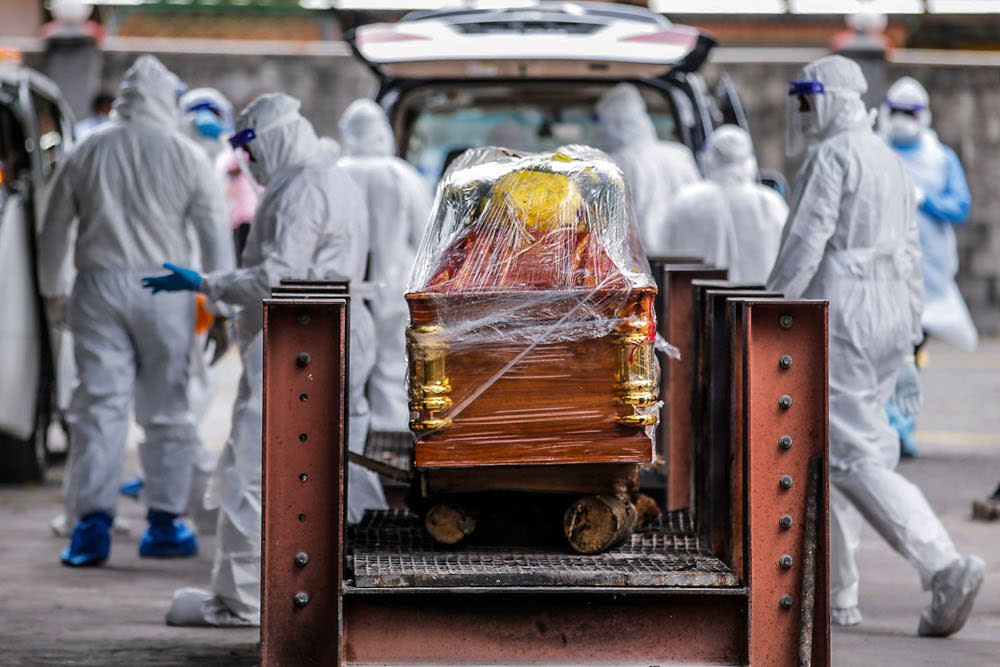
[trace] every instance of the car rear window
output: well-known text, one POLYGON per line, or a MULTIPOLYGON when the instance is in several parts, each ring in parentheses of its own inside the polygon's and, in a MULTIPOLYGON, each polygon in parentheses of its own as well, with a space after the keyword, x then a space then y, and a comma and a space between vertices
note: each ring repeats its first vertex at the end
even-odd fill
MULTIPOLYGON (((615 82, 515 82, 477 85, 467 84, 435 84, 423 86, 405 96, 396 110, 394 122, 402 156, 414 165, 431 184, 435 185, 450 161, 469 148, 491 145, 499 145, 519 151, 538 152, 550 151, 564 144, 596 145, 594 108, 600 96, 615 82)), ((660 139, 679 140, 673 108, 666 93, 647 85, 640 85, 641 90, 660 139)))

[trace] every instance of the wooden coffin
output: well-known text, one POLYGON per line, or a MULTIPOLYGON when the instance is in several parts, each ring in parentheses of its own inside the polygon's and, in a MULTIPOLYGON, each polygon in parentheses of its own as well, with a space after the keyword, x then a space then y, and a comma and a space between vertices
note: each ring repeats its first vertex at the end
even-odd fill
MULTIPOLYGON (((608 308, 624 302, 624 309, 636 313, 630 324, 598 338, 552 343, 504 343, 464 345, 457 341, 441 344, 440 311, 454 308, 482 310, 484 316, 515 296, 407 294, 410 310, 411 408, 417 408, 411 426, 421 435, 415 444, 415 465, 420 468, 451 466, 589 463, 647 463, 653 460, 653 447, 648 428, 655 424, 655 413, 641 410, 657 402, 652 342, 642 329, 652 308, 655 288, 644 288, 603 300, 608 308), (447 390, 424 391, 425 387, 441 387, 441 378, 447 380, 447 390), (432 355, 430 378, 425 370, 428 354, 432 355), (448 400, 420 402, 424 396, 448 400)), ((571 293, 561 305, 567 311, 576 303, 571 293)))
POLYGON ((657 420, 658 374, 653 347, 656 328, 653 302, 656 290, 641 252, 619 171, 609 162, 560 154, 522 159, 504 154, 497 165, 482 165, 450 176, 439 190, 436 214, 428 230, 407 299, 411 319, 407 333, 411 428, 417 435, 414 454, 416 468, 427 470, 475 466, 520 466, 576 464, 639 464, 653 461, 653 430, 657 420))

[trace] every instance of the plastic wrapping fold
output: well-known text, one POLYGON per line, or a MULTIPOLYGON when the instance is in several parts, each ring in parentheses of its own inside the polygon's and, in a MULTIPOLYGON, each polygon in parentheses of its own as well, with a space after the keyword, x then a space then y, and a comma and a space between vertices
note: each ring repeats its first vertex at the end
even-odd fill
POLYGON ((656 325, 653 300, 656 290, 641 244, 621 172, 606 154, 587 147, 567 146, 552 154, 515 154, 499 148, 472 149, 459 157, 439 184, 434 207, 407 286, 410 325, 407 332, 411 429, 423 436, 417 450, 417 465, 421 465, 421 444, 437 443, 425 449, 424 465, 469 464, 649 461, 652 456, 651 439, 658 415, 658 368, 654 351, 656 325))

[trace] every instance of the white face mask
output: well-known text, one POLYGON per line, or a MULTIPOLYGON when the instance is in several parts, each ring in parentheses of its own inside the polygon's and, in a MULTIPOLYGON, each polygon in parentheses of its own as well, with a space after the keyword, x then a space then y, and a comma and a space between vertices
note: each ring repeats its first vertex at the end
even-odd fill
POLYGON ((895 113, 890 116, 889 123, 889 131, 891 142, 898 144, 911 144, 916 142, 919 138, 922 129, 919 121, 915 118, 905 114, 895 113))

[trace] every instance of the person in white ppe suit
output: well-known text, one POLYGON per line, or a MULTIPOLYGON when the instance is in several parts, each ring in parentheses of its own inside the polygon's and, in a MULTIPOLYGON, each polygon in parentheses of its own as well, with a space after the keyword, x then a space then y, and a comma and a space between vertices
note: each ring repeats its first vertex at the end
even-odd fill
POLYGON ((359 99, 352 103, 339 119, 339 133, 344 149, 339 164, 359 186, 365 197, 368 213, 369 262, 368 281, 374 285, 374 292, 369 299, 377 333, 377 349, 375 366, 368 387, 373 431, 409 433, 409 410, 405 379, 406 371, 405 331, 408 311, 404 297, 407 278, 431 208, 430 190, 413 165, 395 156, 395 141, 387 116, 382 108, 370 99, 359 99))
POLYGON ((886 401, 893 395, 903 410, 915 411, 921 396, 912 356, 913 345, 919 341, 923 289, 913 187, 905 164, 872 131, 870 117, 860 97, 868 87, 858 64, 841 56, 829 56, 806 66, 789 88, 789 152, 793 155, 812 143, 796 181, 779 254, 766 286, 789 297, 829 299, 829 395, 831 510, 831 602, 833 623, 849 626, 860 622, 856 553, 862 516, 915 567, 933 598, 921 615, 918 632, 927 636, 946 636, 958 631, 966 620, 983 578, 983 561, 975 556, 961 556, 920 490, 895 471, 900 451, 885 411, 886 401))
POLYGON ((140 56, 124 76, 110 122, 89 136, 70 154, 56 176, 40 234, 39 278, 42 294, 55 304, 70 297, 57 291, 59 269, 67 253, 73 253, 77 273, 67 314, 79 376, 68 416, 72 444, 68 461, 67 508, 78 522, 61 560, 66 565, 97 565, 110 554, 109 528, 115 512, 131 407, 146 437, 138 450, 147 479, 148 529, 139 546, 140 556, 189 556, 197 551, 195 536, 177 517, 187 511, 192 459, 199 444, 187 399, 188 365, 194 330, 194 303, 189 295, 176 295, 150 302, 139 284, 140 277, 170 257, 191 258, 188 228, 196 235, 205 267, 225 271, 233 265, 232 248, 226 232, 221 192, 205 154, 177 130, 179 80, 152 56, 140 56))
MULTIPOLYGON (((187 91, 180 98, 181 130, 205 152, 213 165, 217 165, 219 155, 230 150, 224 135, 231 134, 234 114, 231 103, 215 88, 198 88, 187 91)), ((211 367, 219 360, 229 346, 227 318, 215 312, 203 297, 199 297, 198 310, 206 309, 215 319, 206 333, 195 336, 192 347, 188 386, 189 403, 196 426, 202 421, 210 404, 215 385, 215 375, 211 367)), ((217 520, 215 510, 205 507, 204 498, 210 476, 215 469, 216 457, 202 445, 195 451, 189 498, 188 513, 200 536, 214 534, 217 520)), ((139 475, 126 481, 121 488, 122 495, 139 498, 145 480, 139 475)), ((196 254, 192 266, 201 269, 201 255, 196 236, 189 233, 189 239, 196 254)))
POLYGON ((232 105, 226 97, 216 89, 207 87, 189 90, 180 99, 179 103, 182 113, 182 126, 185 132, 205 150, 214 164, 221 154, 229 150, 225 137, 232 132, 234 111, 232 105))
MULTIPOLYGON (((237 322, 237 337, 244 367, 234 408, 232 433, 224 449, 210 491, 219 502, 218 548, 212 569, 212 592, 189 588, 177 590, 166 620, 171 625, 258 625, 260 618, 262 371, 262 299, 283 279, 362 281, 367 247, 367 214, 361 193, 345 172, 333 164, 308 121, 299 113, 300 101, 278 92, 257 97, 238 117, 232 145, 245 152, 252 177, 265 187, 251 228, 240 270, 203 275, 190 269, 168 264, 171 274, 143 279, 154 292, 153 301, 165 297, 160 291, 198 290, 214 300, 242 307, 237 322)), ((350 450, 362 451, 369 419, 363 389, 374 360, 372 317, 359 299, 351 308, 350 450)), ((358 521, 364 508, 385 508, 385 501, 376 475, 352 465, 348 485, 348 520, 358 521)))
POLYGON ((715 131, 706 143, 702 159, 706 181, 691 184, 682 189, 671 206, 668 222, 668 247, 672 254, 700 257, 716 266, 729 268, 729 280, 764 283, 777 256, 782 231, 788 212, 786 202, 773 190, 756 182, 757 166, 750 137, 743 129, 733 125, 724 125, 715 131))
MULTIPOLYGON (((890 86, 880 111, 880 126, 886 140, 907 165, 917 190, 917 218, 922 249, 922 270, 925 293, 925 305, 921 321, 924 332, 968 351, 974 350, 978 342, 978 333, 954 279, 958 269, 957 243, 954 228, 968 222, 971 197, 960 161, 951 149, 941 143, 930 125, 929 97, 922 85, 911 77, 903 77, 890 86)), ((914 418, 902 416, 896 404, 891 401, 888 407, 891 420, 899 435, 904 455, 916 455, 916 445, 913 435, 914 418)))
POLYGON ((666 226, 670 205, 681 188, 700 179, 700 173, 690 149, 677 142, 659 140, 641 94, 633 84, 623 83, 615 86, 602 95, 595 108, 597 141, 598 147, 607 152, 622 170, 630 190, 642 242, 646 253, 651 256, 670 254, 666 226))

